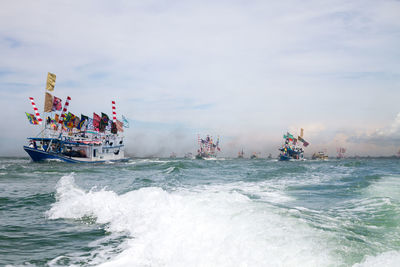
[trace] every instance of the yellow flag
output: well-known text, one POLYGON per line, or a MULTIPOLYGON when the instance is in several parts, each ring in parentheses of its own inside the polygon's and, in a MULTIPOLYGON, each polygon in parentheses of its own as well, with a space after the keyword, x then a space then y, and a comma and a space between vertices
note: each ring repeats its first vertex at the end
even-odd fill
POLYGON ((53 97, 50 93, 46 92, 45 97, 44 113, 45 112, 52 112, 53 102, 53 97))
POLYGON ((304 131, 304 129, 302 127, 301 130, 300 136, 303 137, 304 131))
POLYGON ((47 79, 46 88, 48 91, 53 91, 55 86, 56 79, 56 75, 51 73, 48 73, 47 79))

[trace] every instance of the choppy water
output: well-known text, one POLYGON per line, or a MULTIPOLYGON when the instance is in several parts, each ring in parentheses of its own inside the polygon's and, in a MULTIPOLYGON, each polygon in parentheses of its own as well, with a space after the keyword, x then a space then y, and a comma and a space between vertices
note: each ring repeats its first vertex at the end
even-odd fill
POLYGON ((120 266, 378 266, 397 266, 400 261, 400 161, 395 159, 376 160, 372 159, 314 162, 282 162, 262 160, 224 160, 210 161, 179 159, 139 159, 120 164, 76 165, 61 163, 32 163, 26 158, 2 158, 0 162, 0 265, 42 265, 57 266, 83 265, 120 266))

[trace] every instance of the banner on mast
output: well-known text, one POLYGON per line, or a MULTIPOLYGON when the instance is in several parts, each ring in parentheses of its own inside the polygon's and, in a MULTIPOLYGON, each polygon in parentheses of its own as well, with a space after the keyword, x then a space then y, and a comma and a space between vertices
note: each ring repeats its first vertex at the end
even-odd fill
POLYGON ((46 86, 46 90, 51 91, 53 91, 55 86, 56 79, 56 75, 49 72, 48 73, 46 86))
POLYGON ((45 101, 44 108, 44 112, 52 112, 53 104, 53 97, 50 93, 46 92, 45 95, 45 101))
POLYGON ((94 113, 93 114, 93 118, 92 125, 93 123, 93 128, 98 131, 99 129, 101 118, 98 114, 94 113))

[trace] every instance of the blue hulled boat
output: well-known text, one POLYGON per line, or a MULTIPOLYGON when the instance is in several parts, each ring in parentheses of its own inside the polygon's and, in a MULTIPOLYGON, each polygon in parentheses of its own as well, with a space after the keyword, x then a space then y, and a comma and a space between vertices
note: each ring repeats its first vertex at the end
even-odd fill
POLYGON ((279 156, 279 160, 282 161, 300 160, 304 160, 304 151, 303 147, 305 147, 306 147, 310 144, 303 139, 303 134, 304 130, 302 128, 301 130, 301 135, 296 138, 291 134, 289 132, 285 135, 283 136, 285 140, 283 146, 279 149, 281 152, 279 156), (300 148, 300 143, 304 146, 300 148))
POLYGON ((44 122, 40 117, 39 112, 35 105, 33 97, 30 98, 35 114, 26 113, 29 122, 34 125, 42 125, 43 127, 39 134, 35 137, 29 137, 28 145, 23 147, 33 161, 56 160, 71 163, 94 163, 124 161, 129 160, 124 155, 123 127, 128 128, 127 121, 123 116, 122 122, 116 118, 115 101, 112 101, 112 107, 113 117, 111 121, 106 113, 101 113, 101 117, 93 112, 93 118, 83 115, 77 116, 67 111, 71 98, 67 97, 63 109, 61 99, 52 95, 54 89, 56 76, 54 74, 48 73, 46 88, 44 110, 45 118, 44 122), (59 115, 56 111, 61 111, 59 115))

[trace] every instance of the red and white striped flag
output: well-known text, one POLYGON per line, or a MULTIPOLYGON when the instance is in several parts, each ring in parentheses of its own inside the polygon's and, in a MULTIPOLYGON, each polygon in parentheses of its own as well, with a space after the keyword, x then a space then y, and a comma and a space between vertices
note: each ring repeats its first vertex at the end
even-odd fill
POLYGON ((34 98, 33 97, 29 97, 30 100, 34 110, 36 117, 39 122, 40 125, 42 122, 42 120, 39 113, 34 101, 34 98))

